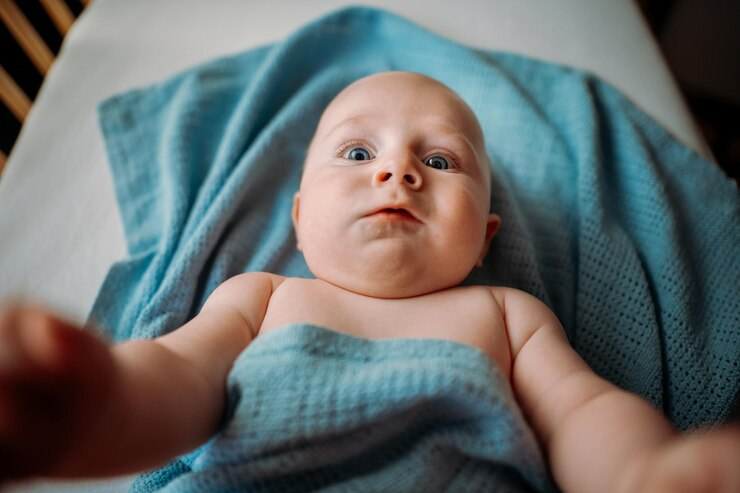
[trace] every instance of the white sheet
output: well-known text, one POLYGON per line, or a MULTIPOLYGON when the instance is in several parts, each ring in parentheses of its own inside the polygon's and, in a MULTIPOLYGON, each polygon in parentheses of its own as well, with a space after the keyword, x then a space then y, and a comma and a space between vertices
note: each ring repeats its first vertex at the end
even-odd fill
MULTIPOLYGON (((256 0, 94 0, 68 34, 60 54, 42 88, 0 180, 0 300, 27 298, 46 304, 82 323, 110 264, 125 256, 124 240, 102 142, 97 126, 95 107, 104 98, 127 89, 157 81, 199 62, 279 39, 308 21, 351 2, 340 0, 286 1, 256 0)), ((436 32, 473 46, 510 51, 591 70, 616 86, 693 149, 707 155, 706 147, 700 138, 662 58, 635 4, 626 0, 444 0, 368 0, 365 4, 381 6, 407 17, 436 32)), ((3 491, 126 491, 128 478, 111 482, 27 483, 3 491)))

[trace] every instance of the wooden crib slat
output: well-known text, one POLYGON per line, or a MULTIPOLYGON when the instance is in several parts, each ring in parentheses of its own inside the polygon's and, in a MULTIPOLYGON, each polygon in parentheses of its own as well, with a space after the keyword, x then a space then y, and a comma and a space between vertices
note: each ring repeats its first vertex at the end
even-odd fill
POLYGON ((68 6, 61 0, 40 0, 40 2, 55 25, 62 36, 64 36, 70 28, 74 21, 74 17, 68 6))
POLYGON ((17 118, 19 122, 23 123, 30 108, 31 104, 30 100, 23 90, 19 87, 1 65, 0 67, 0 99, 13 114, 17 118))
POLYGON ((53 55, 51 51, 17 6, 13 0, 0 0, 0 17, 8 29, 24 50, 41 74, 45 76, 49 69, 54 59, 53 55))

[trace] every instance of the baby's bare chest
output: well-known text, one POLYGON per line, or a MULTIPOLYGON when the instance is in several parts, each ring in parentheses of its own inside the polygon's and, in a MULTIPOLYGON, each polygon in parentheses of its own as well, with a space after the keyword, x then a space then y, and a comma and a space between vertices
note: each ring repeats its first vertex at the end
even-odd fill
POLYGON ((314 280, 286 280, 271 297, 265 317, 259 333, 263 334, 280 327, 292 324, 309 324, 368 339, 419 338, 447 339, 476 347, 482 350, 507 373, 510 362, 508 341, 501 310, 487 287, 459 287, 408 299, 378 299, 355 294, 314 280))

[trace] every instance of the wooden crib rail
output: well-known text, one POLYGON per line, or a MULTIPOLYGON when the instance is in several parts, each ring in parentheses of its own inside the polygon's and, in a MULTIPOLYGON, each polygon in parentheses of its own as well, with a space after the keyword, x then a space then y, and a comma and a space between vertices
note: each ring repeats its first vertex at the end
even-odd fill
MULTIPOLYGON (((41 76, 45 76, 53 63, 55 55, 33 24, 20 8, 15 0, 0 0, 0 17, 5 27, 21 48, 26 56, 41 76)), ((0 100, 21 126, 23 124, 32 104, 32 100, 29 96, 30 91, 19 81, 13 78, 12 70, 0 65, 0 100)), ((64 0, 37 0, 61 36, 64 37, 72 25, 75 19, 73 12, 64 0)), ((0 149, 0 178, 5 166, 10 149, 0 149)), ((83 8, 92 0, 81 0, 83 8)))

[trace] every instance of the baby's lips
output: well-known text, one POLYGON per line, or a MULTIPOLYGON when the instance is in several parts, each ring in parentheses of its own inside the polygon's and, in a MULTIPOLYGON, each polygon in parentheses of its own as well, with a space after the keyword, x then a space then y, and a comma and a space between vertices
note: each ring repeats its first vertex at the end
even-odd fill
POLYGON ((418 213, 412 208, 410 204, 402 203, 389 203, 373 209, 365 216, 367 217, 382 213, 387 214, 395 214, 402 215, 414 220, 419 221, 418 213))

